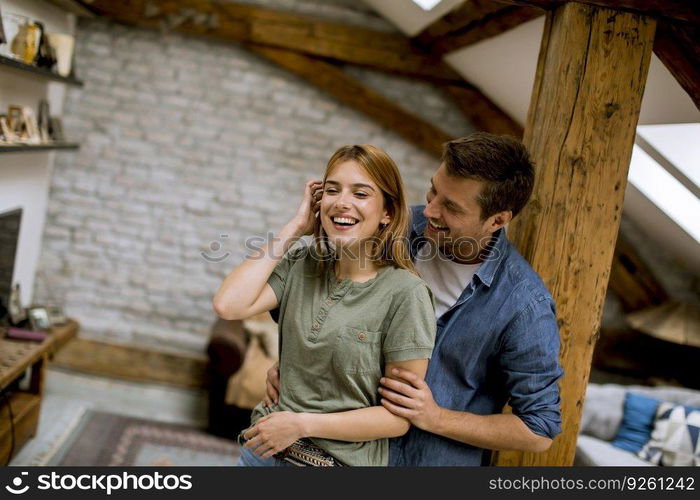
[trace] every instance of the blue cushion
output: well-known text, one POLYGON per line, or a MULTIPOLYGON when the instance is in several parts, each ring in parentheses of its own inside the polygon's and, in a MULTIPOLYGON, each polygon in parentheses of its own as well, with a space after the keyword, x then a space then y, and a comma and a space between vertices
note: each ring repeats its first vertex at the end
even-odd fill
POLYGON ((659 399, 646 396, 628 391, 625 396, 623 419, 612 445, 621 449, 632 452, 638 453, 650 439, 654 424, 656 411, 660 403, 659 399))

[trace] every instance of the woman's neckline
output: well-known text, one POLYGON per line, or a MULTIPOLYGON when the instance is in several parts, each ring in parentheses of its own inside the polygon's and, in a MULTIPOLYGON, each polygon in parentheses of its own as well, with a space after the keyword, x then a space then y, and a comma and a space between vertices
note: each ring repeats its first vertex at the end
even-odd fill
POLYGON ((391 265, 386 265, 379 267, 375 275, 371 278, 366 281, 360 282, 354 281, 350 278, 340 278, 336 275, 335 268, 335 261, 329 267, 331 276, 336 282, 341 283, 349 283, 351 287, 360 288, 368 286, 375 282, 385 271, 392 267, 391 265))

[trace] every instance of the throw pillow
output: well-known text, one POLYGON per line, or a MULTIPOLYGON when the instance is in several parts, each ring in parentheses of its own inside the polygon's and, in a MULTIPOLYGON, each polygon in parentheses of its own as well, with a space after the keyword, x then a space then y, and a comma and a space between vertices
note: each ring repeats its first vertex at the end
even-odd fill
POLYGON ((638 453, 650 439, 658 406, 661 400, 632 392, 627 392, 625 398, 622 422, 612 445, 621 449, 635 453, 638 453))
POLYGON ((700 466, 700 408, 696 408, 665 402, 659 405, 656 415, 655 425, 649 441, 638 454, 639 457, 654 464, 664 466, 700 466))

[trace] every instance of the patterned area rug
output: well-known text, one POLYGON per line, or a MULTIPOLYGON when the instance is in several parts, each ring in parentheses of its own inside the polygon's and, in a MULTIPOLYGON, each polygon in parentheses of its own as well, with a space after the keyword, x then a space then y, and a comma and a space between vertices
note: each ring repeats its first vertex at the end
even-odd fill
POLYGON ((109 413, 86 410, 61 445, 49 459, 47 465, 80 466, 232 466, 237 461, 240 451, 237 443, 210 435, 201 430, 185 426, 128 417, 109 413))

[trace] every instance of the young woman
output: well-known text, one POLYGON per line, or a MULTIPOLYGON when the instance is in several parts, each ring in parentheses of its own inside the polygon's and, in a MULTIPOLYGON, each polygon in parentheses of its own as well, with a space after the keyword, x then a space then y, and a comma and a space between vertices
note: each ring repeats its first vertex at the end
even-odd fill
POLYGON ((423 377, 433 348, 436 324, 430 291, 413 269, 407 248, 408 208, 399 171, 389 155, 369 144, 342 147, 329 159, 323 181, 308 181, 298 212, 266 247, 229 273, 214 299, 214 309, 224 319, 242 319, 269 310, 278 315, 280 338, 280 391, 278 404, 268 408, 260 404, 253 411, 251 427, 242 435, 247 440, 238 465, 283 465, 280 452, 301 448, 338 465, 386 465, 388 461, 388 438, 406 433, 410 422, 394 415, 378 403, 379 380, 383 376, 392 377, 392 368, 405 368, 423 377), (314 233, 314 244, 289 250, 300 237, 314 233))

